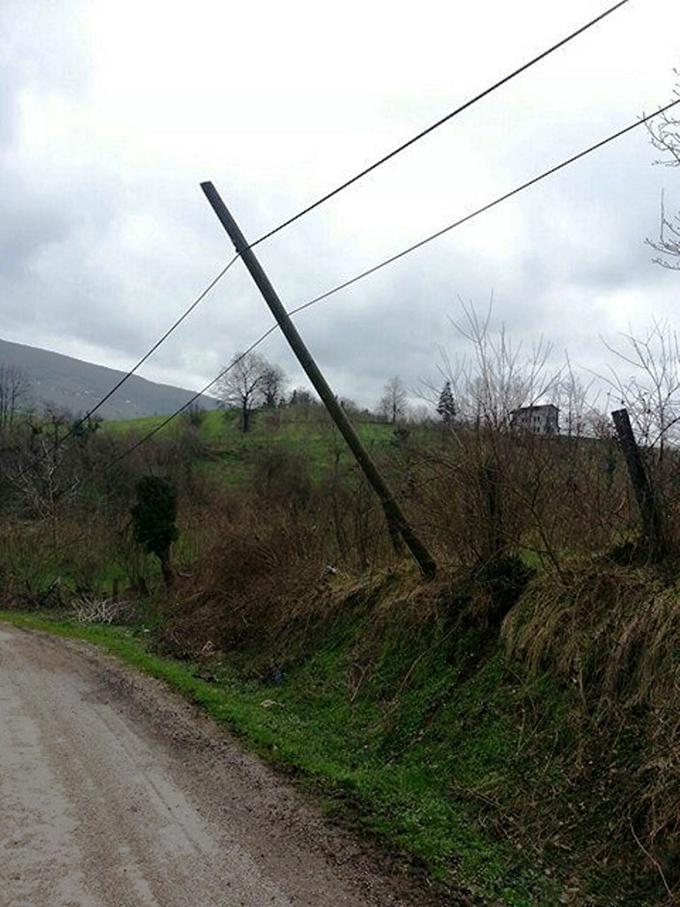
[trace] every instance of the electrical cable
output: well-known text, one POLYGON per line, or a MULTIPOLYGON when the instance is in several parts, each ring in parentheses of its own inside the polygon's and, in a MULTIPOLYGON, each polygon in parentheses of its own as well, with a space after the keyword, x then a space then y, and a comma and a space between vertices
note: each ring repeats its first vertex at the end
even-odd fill
POLYGON ((265 241, 343 191, 449 121, 555 52, 600 22, 630 1, 622 0, 602 13, 488 87, 427 127, 342 183, 261 236, 250 244, 250 249, 265 241))
MULTIPOLYGON (((352 185, 466 110, 561 48, 606 18, 631 0, 620 0, 618 2, 591 20, 514 70, 401 144, 385 155, 267 232, 250 244, 249 248, 253 248, 281 231, 352 185)), ((98 402, 89 412, 76 422, 60 442, 64 443, 114 395, 188 316, 227 272, 238 256, 235 256, 187 309, 144 355, 98 402)))
MULTIPOLYGON (((586 156, 591 154, 679 104, 680 98, 652 113, 643 117, 552 167, 479 208, 399 252, 291 310, 287 314, 291 317, 324 300, 416 250, 437 238, 480 215, 586 156)), ((279 327, 275 323, 202 389, 194 394, 187 402, 164 420, 130 448, 111 461, 107 469, 134 451, 182 413, 202 395, 211 388, 246 356, 253 351, 279 327)))

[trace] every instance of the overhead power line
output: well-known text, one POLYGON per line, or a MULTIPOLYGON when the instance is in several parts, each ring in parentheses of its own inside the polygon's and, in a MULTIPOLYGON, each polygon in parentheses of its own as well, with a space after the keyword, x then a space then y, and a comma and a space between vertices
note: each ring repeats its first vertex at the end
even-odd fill
POLYGON ((605 11, 485 89, 439 119, 321 197, 261 236, 250 244, 249 248, 253 248, 276 234, 357 182, 472 106, 532 67, 599 23, 614 12, 630 1, 621 0, 605 11))
POLYGON ((232 258, 194 300, 190 305, 136 363, 133 367, 126 372, 102 398, 98 401, 96 405, 77 421, 67 434, 60 440, 60 445, 77 432, 79 427, 90 419, 150 357, 200 303, 230 269, 239 256, 235 254, 232 258))
POLYGON ((271 334, 278 328, 278 324, 275 323, 244 351, 238 355, 207 384, 193 395, 180 407, 172 413, 129 448, 116 457, 107 465, 106 470, 110 469, 115 464, 132 453, 190 407, 194 403, 211 389, 232 369, 248 355, 252 352, 271 334))
MULTIPOLYGON (((582 26, 520 66, 456 108, 341 184, 261 236, 248 246, 252 248, 273 236, 343 191, 449 121, 532 67, 599 23, 618 9, 627 4, 631 0, 621 0, 582 26)), ((198 305, 229 269, 239 255, 236 255, 225 267, 178 319, 144 355, 98 402, 86 415, 76 422, 72 430, 62 439, 62 444, 77 431, 78 427, 92 417, 136 372, 198 305)))
MULTIPOLYGON (((643 117, 552 167, 450 224, 325 292, 288 311, 289 316, 295 315, 322 301, 365 278, 489 210, 583 158, 593 153, 660 115, 680 104, 680 98, 652 113, 643 117)), ((278 324, 274 324, 265 332, 203 388, 192 396, 189 400, 140 439, 134 445, 110 462, 107 469, 133 452, 170 423, 209 390, 247 355, 253 351, 278 328, 278 324)))
POLYGON ((292 310, 289 314, 294 314, 304 310, 369 276, 478 216, 581 159, 591 154, 679 104, 680 98, 655 112, 644 117, 545 171, 470 213, 384 260, 292 310))

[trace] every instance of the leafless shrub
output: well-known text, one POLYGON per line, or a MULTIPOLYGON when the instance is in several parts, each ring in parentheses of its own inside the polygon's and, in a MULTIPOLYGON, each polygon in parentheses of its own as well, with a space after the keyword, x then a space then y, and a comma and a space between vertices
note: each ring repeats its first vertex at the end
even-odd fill
POLYGON ((254 486, 258 494, 274 503, 288 505, 297 511, 309 505, 312 495, 312 482, 309 458, 297 451, 289 449, 282 445, 268 445, 256 453, 254 464, 254 486))
MULTIPOLYGON (((661 266, 671 270, 680 270, 680 212, 673 214, 667 213, 664 196, 662 192, 659 231, 659 238, 646 241, 660 255, 653 260, 661 266)), ((680 167, 680 119, 665 113, 648 122, 648 129, 654 149, 664 155, 654 163, 668 167, 680 167)), ((673 93, 680 97, 680 82, 673 93)), ((676 76, 680 77, 680 72, 676 71, 676 76)))
MULTIPOLYGON (((329 545, 328 555, 333 559, 339 559, 344 565, 356 568, 365 569, 378 562, 390 559, 383 511, 375 495, 362 473, 348 454, 345 443, 336 427, 328 418, 322 424, 328 455, 327 459, 328 465, 324 471, 321 482, 321 501, 318 516, 321 525, 332 529, 333 550, 329 545)), ((381 468, 388 472, 390 463, 381 463, 381 468)))
POLYGON ((19 367, 9 364, 0 364, 0 429, 5 429, 11 426, 19 414, 21 409, 27 405, 29 401, 30 383, 27 376, 19 367))
POLYGON ((123 624, 129 621, 135 611, 129 602, 112 598, 84 595, 84 594, 74 600, 72 604, 72 614, 74 619, 81 623, 123 624))
MULTIPOLYGON (((492 324, 492 305, 481 317, 473 307, 463 304, 461 320, 451 320, 457 334, 467 341, 468 352, 452 360, 443 350, 440 373, 451 390, 457 416, 447 422, 441 450, 425 452, 427 485, 423 498, 429 511, 430 531, 447 540, 450 553, 461 562, 485 561, 492 557, 504 556, 527 545, 532 520, 541 536, 546 535, 538 521, 544 514, 540 493, 546 487, 550 461, 544 446, 530 437, 522 438, 511 431, 513 412, 523 406, 536 404, 559 390, 562 375, 550 369, 551 346, 541 338, 528 350, 513 341, 503 324, 495 331, 492 324)), ((552 550, 543 537, 542 549, 552 550)), ((429 390, 435 390, 434 382, 429 381, 429 390)))
POLYGON ((565 354, 565 365, 552 387, 551 398, 560 411, 560 434, 564 437, 576 439, 596 436, 596 427, 603 416, 598 408, 600 394, 595 385, 595 378, 592 377, 585 383, 576 372, 568 354, 565 354))

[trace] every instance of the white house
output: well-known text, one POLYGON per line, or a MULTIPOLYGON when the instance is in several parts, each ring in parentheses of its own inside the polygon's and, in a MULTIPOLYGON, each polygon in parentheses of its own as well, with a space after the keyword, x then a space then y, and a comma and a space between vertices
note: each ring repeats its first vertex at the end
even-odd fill
POLYGON ((520 431, 546 435, 559 434, 559 408, 552 404, 546 404, 523 407, 511 412, 511 428, 520 431))

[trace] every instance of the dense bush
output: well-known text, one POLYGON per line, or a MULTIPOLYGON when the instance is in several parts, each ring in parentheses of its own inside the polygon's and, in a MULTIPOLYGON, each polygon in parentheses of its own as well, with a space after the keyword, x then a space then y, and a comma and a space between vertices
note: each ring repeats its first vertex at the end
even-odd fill
POLYGON ((172 585, 173 575, 170 558, 170 551, 172 544, 179 536, 176 524, 177 514, 177 501, 175 489, 167 479, 156 476, 144 476, 137 482, 137 502, 131 511, 135 540, 148 551, 158 556, 166 585, 172 585))

